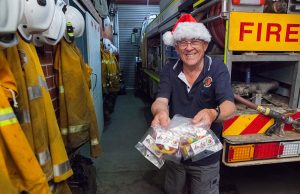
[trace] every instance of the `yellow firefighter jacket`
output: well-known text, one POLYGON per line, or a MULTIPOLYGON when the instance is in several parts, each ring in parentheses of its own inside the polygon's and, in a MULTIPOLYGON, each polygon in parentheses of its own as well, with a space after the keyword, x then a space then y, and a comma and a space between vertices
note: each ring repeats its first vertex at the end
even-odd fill
POLYGON ((77 148, 89 140, 91 147, 91 157, 97 157, 100 153, 100 148, 97 121, 92 98, 89 89, 89 74, 79 50, 74 44, 69 44, 63 39, 57 47, 55 59, 55 69, 57 69, 59 73, 59 95, 60 117, 60 129, 65 141, 66 146, 71 149, 77 148))
POLYGON ((24 191, 30 194, 49 194, 50 192, 47 180, 24 134, 20 126, 9 101, 14 98, 14 94, 16 93, 16 84, 11 72, 3 51, 0 51, 0 114, 0 150, 1 154, 0 156, 1 174, 5 176, 8 174, 11 182, 18 192, 24 191))
POLYGON ((23 68, 26 85, 28 96, 31 121, 34 142, 35 152, 38 159, 49 180, 53 177, 55 182, 60 182, 65 180, 73 174, 59 129, 51 99, 39 59, 34 46, 25 42, 21 39, 17 47, 21 64, 23 68))
POLYGON ((48 180, 52 180, 53 176, 52 162, 50 157, 48 135, 47 127, 46 116, 44 109, 43 100, 41 96, 41 92, 35 69, 26 64, 28 64, 28 58, 25 51, 21 49, 18 52, 18 47, 17 46, 6 49, 7 60, 9 61, 9 63, 12 71, 17 82, 19 96, 17 97, 18 105, 19 106, 14 109, 17 114, 17 117, 26 136, 43 170, 46 175, 48 180), (25 77, 25 73, 32 76, 25 77), (23 73, 22 67, 25 71, 23 73), (22 65, 21 62, 21 58, 22 60, 22 65))
POLYGON ((102 77, 102 81, 103 93, 105 94, 113 92, 117 92, 120 91, 120 72, 118 64, 118 60, 116 58, 115 54, 111 53, 107 50, 106 51, 102 45, 101 47, 101 57, 102 77))

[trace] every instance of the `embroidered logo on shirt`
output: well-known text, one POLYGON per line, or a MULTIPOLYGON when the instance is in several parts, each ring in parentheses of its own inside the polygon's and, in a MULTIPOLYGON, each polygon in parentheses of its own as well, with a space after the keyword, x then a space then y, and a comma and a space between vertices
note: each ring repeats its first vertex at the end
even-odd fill
POLYGON ((203 81, 204 88, 205 87, 207 88, 211 86, 212 82, 213 82, 212 77, 208 76, 209 77, 206 77, 203 81))

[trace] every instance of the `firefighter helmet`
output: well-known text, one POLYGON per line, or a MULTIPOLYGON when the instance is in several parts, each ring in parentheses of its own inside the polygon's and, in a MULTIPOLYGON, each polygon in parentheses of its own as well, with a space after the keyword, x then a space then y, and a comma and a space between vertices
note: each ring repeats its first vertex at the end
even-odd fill
POLYGON ((15 33, 10 33, 8 34, 1 34, 0 37, 0 49, 11 47, 17 44, 18 43, 18 39, 15 33))
POLYGON ((66 31, 64 35, 65 38, 67 42, 71 43, 74 39, 75 38, 82 36, 83 33, 85 28, 85 22, 83 17, 81 13, 74 7, 70 6, 66 6, 65 14, 66 18, 67 25, 66 27, 66 31))
POLYGON ((22 18, 24 7, 24 2, 26 1, 14 0, 1 0, 0 3, 0 34, 8 33, 12 33, 16 32, 18 26, 22 18))
POLYGON ((39 46, 44 43, 52 45, 56 45, 61 39, 63 36, 65 32, 66 26, 66 21, 65 16, 62 10, 62 7, 57 4, 55 8, 55 13, 52 21, 49 28, 45 31, 38 34, 34 34, 33 37, 34 44, 37 46, 39 46))
POLYGON ((38 33, 44 31, 48 29, 52 21, 54 15, 55 5, 55 1, 53 0, 27 0, 25 1, 24 12, 20 25, 18 27, 18 31, 20 34, 22 38, 29 42, 32 38, 32 34, 38 33))
POLYGON ((18 26, 21 20, 23 14, 24 8, 24 1, 16 0, 1 0, 0 3, 0 48, 5 48, 13 46, 17 44, 18 40, 15 32, 16 32, 18 26))
POLYGON ((40 37, 36 34, 35 33, 32 37, 32 41, 35 46, 37 47, 41 47, 45 44, 40 40, 40 37))

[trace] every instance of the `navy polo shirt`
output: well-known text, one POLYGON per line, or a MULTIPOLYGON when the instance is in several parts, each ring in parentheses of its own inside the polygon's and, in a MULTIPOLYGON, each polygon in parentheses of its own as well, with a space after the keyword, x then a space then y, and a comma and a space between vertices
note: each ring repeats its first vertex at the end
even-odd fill
MULTIPOLYGON (((169 99, 169 110, 171 119, 174 115, 179 114, 185 117, 192 118, 201 110, 207 108, 215 108, 226 100, 234 102, 234 97, 230 82, 230 76, 227 68, 221 60, 212 58, 206 55, 205 54, 204 62, 204 66, 202 71, 192 86, 190 86, 183 75, 182 69, 183 65, 182 61, 178 60, 175 65, 173 64, 166 64, 160 76, 160 82, 157 97, 161 97, 169 99)), ((212 164, 218 161, 221 153, 216 153, 212 155, 196 162, 186 161, 183 163, 189 163, 192 165, 207 165, 212 164)), ((220 139, 223 126, 221 122, 217 123, 213 123, 211 128, 220 139)))

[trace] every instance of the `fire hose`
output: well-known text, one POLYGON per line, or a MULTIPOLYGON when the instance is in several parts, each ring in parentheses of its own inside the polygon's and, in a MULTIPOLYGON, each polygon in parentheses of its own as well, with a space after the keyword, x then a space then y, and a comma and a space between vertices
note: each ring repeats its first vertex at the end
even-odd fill
POLYGON ((271 108, 260 106, 262 105, 257 105, 248 100, 245 99, 240 96, 235 94, 234 96, 236 101, 237 101, 245 105, 249 108, 255 110, 260 113, 264 115, 275 119, 275 123, 264 133, 269 136, 273 134, 281 125, 283 123, 287 124, 291 124, 296 131, 300 132, 300 119, 293 119, 293 118, 289 116, 275 111, 270 109, 271 108))

